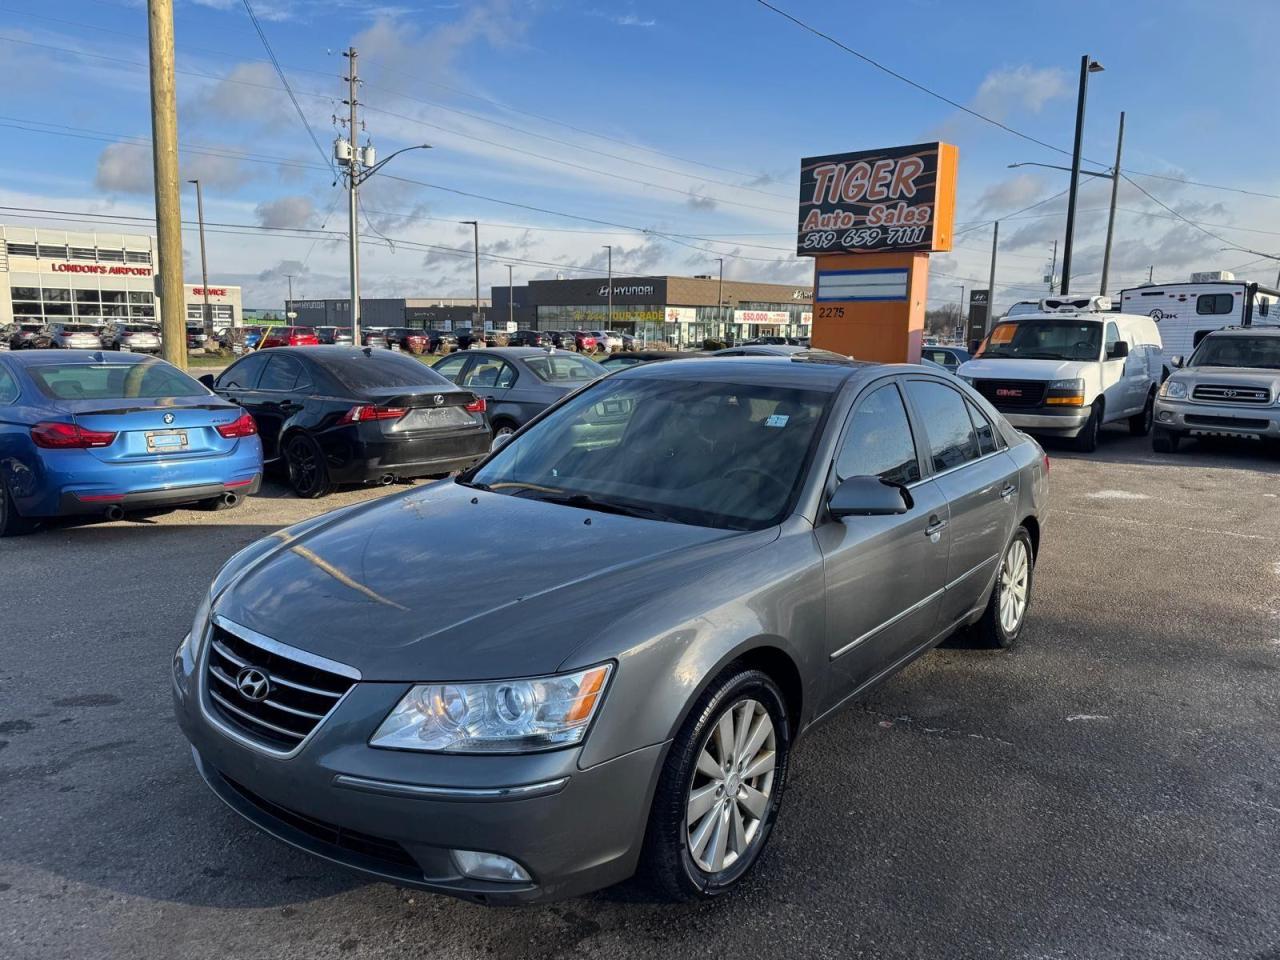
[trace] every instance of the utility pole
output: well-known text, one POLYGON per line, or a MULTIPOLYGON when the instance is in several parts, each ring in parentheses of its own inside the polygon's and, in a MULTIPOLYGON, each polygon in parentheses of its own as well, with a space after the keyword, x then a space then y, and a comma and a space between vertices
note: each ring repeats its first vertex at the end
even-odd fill
POLYGON ((1108 222, 1101 275, 1100 294, 1105 296, 1107 292, 1117 201, 1118 188, 1121 175, 1121 159, 1125 120, 1125 114, 1122 110, 1120 114, 1115 163, 1112 172, 1112 183, 1108 222))
POLYGON ((1148 275, 1148 283, 1153 283, 1153 277, 1154 265, 1150 265, 1148 275))
MULTIPOLYGON (((361 181, 362 151, 358 144, 358 84, 357 51, 351 46, 344 54, 349 60, 348 73, 348 98, 345 102, 349 107, 348 130, 350 139, 347 163, 349 203, 349 246, 350 308, 353 344, 360 347, 362 341, 360 331, 359 253, 358 204, 358 189, 361 181)), ((340 162, 342 150, 339 146, 338 151, 340 162)))
POLYGON ((293 312, 293 288, 292 281, 295 275, 286 275, 288 283, 288 298, 286 304, 286 321, 291 321, 293 312))
POLYGON ((175 50, 172 0, 148 0, 150 83, 155 202, 159 261, 156 272, 162 324, 162 354, 165 360, 184 370, 187 365, 180 197, 178 163, 178 139, 174 64, 175 50))
POLYGON ((204 331, 207 338, 211 338, 213 331, 212 317, 209 302, 208 279, 201 183, 199 179, 194 179, 187 182, 194 184, 196 188, 202 275, 202 283, 203 307, 202 314, 204 331))
POLYGON ((509 309, 508 326, 508 332, 513 332, 514 320, 514 298, 513 275, 513 265, 508 264, 508 275, 509 279, 508 290, 508 305, 509 309))
POLYGON ((483 347, 483 324, 480 311, 480 261, 478 231, 478 221, 471 220, 460 223, 473 226, 474 246, 475 280, 474 296, 475 300, 472 328, 473 338, 478 330, 481 341, 483 347))
POLYGON ((1084 126, 1088 79, 1090 73, 1103 71, 1103 67, 1086 54, 1081 59, 1079 86, 1067 214, 1065 238, 1063 253, 1063 274, 1060 293, 1065 296, 1069 294, 1076 209, 1079 184, 1083 131, 1084 126))
POLYGON ((606 326, 609 331, 612 331, 613 325, 613 301, 612 278, 612 245, 603 245, 607 252, 607 322, 606 326))
POLYGON ((965 299, 965 284, 958 285, 960 292, 960 304, 958 314, 958 326, 964 330, 966 320, 964 307, 965 299))
POLYGON ((996 274, 998 243, 999 221, 994 221, 987 302, 987 314, 983 333, 984 337, 991 330, 994 319, 996 274))
POLYGON ((1057 262, 1057 255, 1058 243, 1056 239, 1053 242, 1051 261, 1051 269, 1048 278, 1048 289, 1051 294, 1054 292, 1054 288, 1056 276, 1057 262))
POLYGON ((723 272, 724 258, 716 258, 719 266, 718 302, 717 303, 717 315, 721 324, 720 334, 724 334, 724 314, 723 281, 723 272))

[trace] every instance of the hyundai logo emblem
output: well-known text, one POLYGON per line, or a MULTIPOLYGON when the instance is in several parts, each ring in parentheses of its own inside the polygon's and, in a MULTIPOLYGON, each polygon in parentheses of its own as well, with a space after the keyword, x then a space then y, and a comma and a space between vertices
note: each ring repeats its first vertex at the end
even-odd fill
POLYGON ((166 424, 172 424, 175 419, 174 415, 171 413, 165 413, 163 416, 163 422, 166 424))
POLYGON ((242 697, 249 701, 258 702, 265 700, 269 692, 270 681, 268 675, 257 667, 247 666, 237 674, 235 683, 237 690, 242 697))
POLYGON ((442 395, 437 394, 433 398, 435 405, 439 406, 444 404, 446 398, 442 395))

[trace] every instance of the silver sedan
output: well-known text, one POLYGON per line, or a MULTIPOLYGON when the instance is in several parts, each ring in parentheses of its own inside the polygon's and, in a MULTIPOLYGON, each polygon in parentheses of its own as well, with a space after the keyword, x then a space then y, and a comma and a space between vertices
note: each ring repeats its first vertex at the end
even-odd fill
POLYGON ((579 895, 639 873, 674 900, 713 897, 737 886, 760 856, 781 809, 792 752, 816 724, 955 632, 980 645, 1008 647, 1024 633, 1046 513, 1048 462, 1037 443, 1010 427, 982 397, 954 378, 919 367, 780 357, 698 359, 635 366, 584 386, 507 437, 485 461, 459 477, 324 515, 250 545, 220 571, 173 659, 174 705, 201 775, 218 796, 257 827, 303 850, 383 879, 487 903, 527 902, 579 895), (598 615, 601 590, 614 597, 608 618, 598 615))

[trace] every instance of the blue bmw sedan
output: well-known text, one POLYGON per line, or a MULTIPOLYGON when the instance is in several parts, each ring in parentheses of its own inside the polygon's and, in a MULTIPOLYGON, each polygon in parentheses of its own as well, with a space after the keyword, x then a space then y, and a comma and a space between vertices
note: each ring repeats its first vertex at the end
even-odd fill
POLYGON ((43 519, 72 515, 96 515, 118 520, 127 510, 193 504, 210 509, 228 509, 259 489, 262 472, 262 451, 253 419, 241 408, 220 398, 174 366, 153 357, 95 351, 35 350, 0 354, 0 537, 30 531, 43 519))

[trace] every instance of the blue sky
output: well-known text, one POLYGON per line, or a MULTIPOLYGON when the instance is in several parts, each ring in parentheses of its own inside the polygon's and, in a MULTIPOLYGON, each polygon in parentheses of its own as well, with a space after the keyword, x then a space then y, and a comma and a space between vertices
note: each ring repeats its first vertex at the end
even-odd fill
MULTIPOLYGON (((1066 186, 1066 174, 1036 168, 1006 169, 1013 161, 1068 162, 1061 154, 982 122, 865 64, 751 0, 481 0, 367 3, 356 0, 255 0, 254 7, 321 145, 328 150, 344 91, 342 49, 359 48, 367 134, 382 154, 416 142, 434 146, 393 160, 366 189, 363 257, 365 295, 468 294, 472 285, 469 218, 481 221, 482 285, 506 282, 508 262, 518 279, 604 273, 605 244, 613 244, 615 273, 713 273, 724 256, 726 277, 811 281, 811 263, 793 257, 798 161, 802 156, 943 138, 961 148, 957 250, 931 262, 935 306, 987 275, 991 219, 1051 197, 1066 186)), ((1091 80, 1084 155, 1110 165, 1119 110, 1127 111, 1125 169, 1280 196, 1274 54, 1280 7, 1275 0, 1085 2, 902 0, 894 4, 776 0, 777 6, 925 86, 1048 144, 1070 148, 1079 57, 1087 51, 1107 68, 1091 80)), ((182 172, 203 180, 209 233, 210 278, 244 285, 246 306, 277 306, 291 273, 298 297, 342 295, 346 286, 344 240, 312 230, 345 231, 345 201, 284 93, 240 0, 176 0, 182 172)), ((9 148, 0 159, 0 205, 74 212, 31 216, 55 226, 54 216, 152 216, 145 4, 128 0, 68 0, 58 5, 1 0, 0 50, 9 66, 0 129, 9 148)), ((1223 245, 1280 253, 1280 200, 1136 175, 1137 184, 1200 228, 1180 220, 1127 182, 1121 189, 1112 288, 1139 282, 1153 264, 1157 279, 1182 279, 1190 270, 1238 267, 1240 276, 1274 283, 1277 264, 1223 245)), ((1064 200, 1057 198, 1002 223, 998 303, 1037 295, 1053 238, 1062 238, 1064 200)), ((1080 201, 1074 290, 1097 290, 1108 183, 1088 180, 1080 201)), ((185 235, 188 279, 199 264, 195 233, 185 235)), ((0 210, 0 222, 33 224, 12 210, 0 210)), ((194 196, 186 194, 183 214, 194 219, 194 196)))

